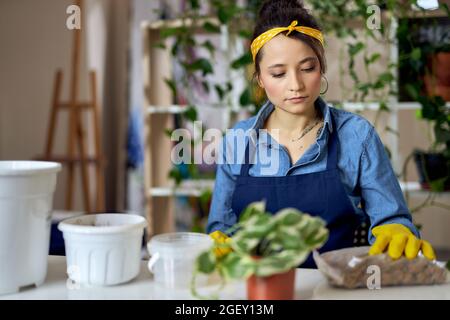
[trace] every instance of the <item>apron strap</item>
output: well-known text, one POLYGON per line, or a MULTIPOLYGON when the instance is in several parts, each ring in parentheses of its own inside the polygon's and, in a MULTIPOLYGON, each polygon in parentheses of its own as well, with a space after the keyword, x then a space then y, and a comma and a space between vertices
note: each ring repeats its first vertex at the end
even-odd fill
POLYGON ((331 109, 330 111, 330 116, 333 130, 328 139, 328 148, 327 165, 327 169, 332 169, 337 168, 337 151, 339 143, 339 139, 337 133, 337 129, 335 121, 331 109))
POLYGON ((242 176, 249 176, 249 172, 251 160, 253 159, 255 151, 256 151, 256 146, 253 147, 252 153, 250 156, 250 147, 251 139, 250 136, 246 145, 245 153, 244 157, 243 162, 241 165, 241 169, 240 174, 242 176))

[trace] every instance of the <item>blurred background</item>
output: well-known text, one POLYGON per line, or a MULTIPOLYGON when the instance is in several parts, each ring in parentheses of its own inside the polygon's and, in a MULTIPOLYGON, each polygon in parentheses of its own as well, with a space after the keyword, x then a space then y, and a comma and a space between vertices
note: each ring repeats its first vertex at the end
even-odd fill
MULTIPOLYGON (((223 131, 239 120, 255 114, 265 99, 252 80, 252 62, 248 47, 260 0, 227 1, 145 0, 0 0, 0 160, 26 160, 37 159, 61 162, 64 169, 59 176, 54 202, 56 221, 74 214, 96 212, 137 212, 149 220, 148 235, 177 230, 204 231, 214 182, 215 166, 204 162, 173 164, 170 153, 179 140, 170 138, 174 129, 185 128, 193 147, 187 158, 193 160, 219 141, 202 139, 202 133, 211 128, 223 131)), ((422 235, 436 247, 442 260, 450 258, 450 113, 450 36, 449 1, 311 1, 304 1, 324 30, 328 68, 326 75, 330 86, 323 98, 337 107, 361 114, 373 123, 383 140, 416 223, 421 229, 422 235)))

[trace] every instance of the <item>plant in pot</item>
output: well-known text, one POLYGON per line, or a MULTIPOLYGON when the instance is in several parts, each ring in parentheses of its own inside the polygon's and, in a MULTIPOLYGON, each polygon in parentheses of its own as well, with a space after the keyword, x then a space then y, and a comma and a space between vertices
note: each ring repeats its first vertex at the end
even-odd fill
POLYGON ((429 150, 414 150, 411 156, 414 158, 419 177, 419 181, 423 189, 435 191, 450 190, 450 111, 446 104, 449 99, 450 77, 448 65, 450 48, 447 29, 450 13, 446 5, 443 11, 447 17, 439 17, 423 18, 417 17, 400 19, 397 35, 399 43, 399 57, 400 79, 402 85, 400 97, 403 101, 417 101, 421 107, 417 112, 418 118, 427 121, 430 129, 428 136, 431 143, 429 150))
POLYGON ((450 44, 436 46, 427 56, 427 67, 425 68, 424 83, 427 97, 419 96, 418 99, 422 107, 420 115, 422 119, 426 119, 432 123, 435 140, 433 144, 431 152, 425 152, 418 150, 414 150, 414 156, 423 188, 438 191, 450 190, 450 111, 446 105, 446 101, 450 101, 450 44))
POLYGON ((427 121, 433 133, 428 135, 431 142, 431 146, 429 150, 414 149, 413 153, 413 157, 415 161, 420 183, 422 188, 438 192, 448 190, 450 190, 450 110, 447 106, 445 100, 440 96, 430 96, 422 93, 423 83, 419 81, 413 84, 407 84, 406 89, 411 97, 421 105, 421 109, 417 113, 417 117, 427 121))
MULTIPOLYGON (((293 208, 285 208, 274 214, 265 211, 265 202, 256 202, 249 205, 242 214, 237 224, 227 231, 233 235, 224 241, 215 241, 214 245, 209 250, 202 253, 196 258, 196 266, 192 281, 192 294, 199 298, 205 298, 198 293, 195 281, 197 274, 211 274, 215 272, 220 276, 221 282, 220 290, 227 281, 233 279, 247 279, 247 296, 249 300, 279 299, 284 300, 294 299, 295 269, 306 260, 311 251, 320 248, 327 241, 329 233, 325 221, 318 217, 314 217, 293 208)), ((210 297, 218 297, 214 295, 210 297)))
POLYGON ((446 103, 440 96, 428 97, 420 96, 417 100, 421 103, 420 118, 429 121, 433 128, 434 136, 434 141, 429 151, 418 150, 414 150, 414 157, 419 175, 421 186, 425 189, 436 191, 450 190, 450 110, 446 107, 446 103))

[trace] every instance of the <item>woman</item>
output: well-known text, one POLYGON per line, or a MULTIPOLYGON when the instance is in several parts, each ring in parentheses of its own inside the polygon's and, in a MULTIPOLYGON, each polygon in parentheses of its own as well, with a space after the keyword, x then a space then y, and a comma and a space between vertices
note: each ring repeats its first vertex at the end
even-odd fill
MULTIPOLYGON (((322 82, 329 86, 324 76, 326 69, 322 34, 314 18, 306 11, 301 2, 286 0, 267 1, 262 5, 254 32, 251 49, 255 66, 255 77, 260 87, 264 89, 268 99, 255 117, 237 123, 226 136, 217 170, 216 181, 207 228, 208 234, 217 230, 224 232, 236 223, 242 210, 251 202, 265 200, 268 211, 275 212, 282 208, 293 207, 326 220, 330 233, 329 241, 320 251, 327 251, 353 246, 354 232, 367 215, 370 219, 369 241, 372 245, 369 254, 378 254, 388 249, 389 255, 395 259, 404 254, 412 260, 421 250, 427 258, 434 260, 435 256, 430 243, 419 239, 420 235, 413 223, 401 190, 381 141, 373 126, 359 115, 333 108, 320 97, 322 82), (244 143, 237 142, 237 131, 246 133, 244 143)), ((310 257, 301 267, 314 267, 314 261, 310 257)))

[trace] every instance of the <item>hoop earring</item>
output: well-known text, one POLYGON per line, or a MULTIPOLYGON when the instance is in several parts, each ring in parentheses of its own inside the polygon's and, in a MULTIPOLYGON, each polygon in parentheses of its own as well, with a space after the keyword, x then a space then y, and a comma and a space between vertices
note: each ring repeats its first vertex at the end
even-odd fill
POLYGON ((328 90, 329 85, 328 82, 327 78, 325 76, 321 76, 325 79, 326 83, 326 88, 324 92, 320 92, 321 95, 325 94, 328 90))

